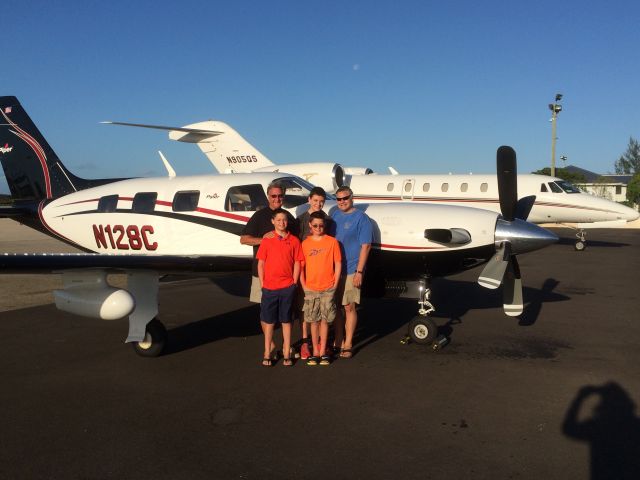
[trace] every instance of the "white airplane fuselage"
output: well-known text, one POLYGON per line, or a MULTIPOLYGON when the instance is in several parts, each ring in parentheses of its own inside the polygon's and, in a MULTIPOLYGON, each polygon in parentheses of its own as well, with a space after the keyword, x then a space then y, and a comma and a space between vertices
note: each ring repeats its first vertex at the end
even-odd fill
MULTIPOLYGON (((216 255, 252 257, 252 248, 239 243, 239 235, 258 205, 266 209, 266 186, 273 180, 286 178, 289 185, 300 181, 300 187, 287 190, 288 209, 295 216, 305 211, 309 185, 294 177, 271 173, 259 174, 211 175, 165 178, 144 178, 123 180, 69 194, 44 204, 40 209, 39 216, 48 233, 74 244, 87 251, 120 255, 140 254, 153 255, 216 255), (148 212, 136 205, 137 198, 152 195, 152 206, 147 205, 148 212), (180 207, 177 195, 193 196, 196 200, 192 206, 180 207), (245 202, 230 201, 240 199, 245 202)), ((406 205, 399 209, 395 204, 367 204, 360 202, 356 206, 367 213, 374 223, 373 248, 381 252, 395 253, 404 257, 419 254, 432 255, 437 252, 470 251, 479 248, 494 248, 494 237, 498 213, 472 210, 458 206, 406 205), (460 245, 446 245, 428 240, 425 236, 425 229, 447 229, 452 228, 463 228, 471 234, 470 242, 460 245)), ((334 202, 328 201, 324 208, 328 211, 336 207, 334 202)))
MULTIPOLYGON (((355 175, 350 178, 350 186, 354 192, 355 198, 363 202, 394 202, 466 206, 500 212, 496 175, 375 175, 355 175)), ((640 215, 637 211, 620 204, 582 192, 572 191, 572 186, 558 178, 532 174, 519 174, 517 177, 519 198, 536 195, 535 202, 527 220, 533 223, 593 223, 592 227, 598 227, 597 222, 613 222, 617 221, 621 224, 637 219, 640 215)))

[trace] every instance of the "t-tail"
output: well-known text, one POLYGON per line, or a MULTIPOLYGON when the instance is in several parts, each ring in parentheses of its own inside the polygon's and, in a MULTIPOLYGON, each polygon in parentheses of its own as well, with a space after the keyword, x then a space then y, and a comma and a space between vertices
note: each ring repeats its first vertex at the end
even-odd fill
POLYGON ((15 96, 0 97, 0 159, 13 201, 17 204, 35 204, 45 200, 57 198, 79 190, 116 181, 116 179, 86 180, 73 175, 63 164, 32 121, 15 96))
POLYGON ((265 155, 247 141, 236 131, 224 122, 209 120, 179 127, 175 127, 123 122, 107 121, 102 123, 157 129, 168 131, 170 140, 196 144, 219 173, 246 173, 275 165, 265 155))

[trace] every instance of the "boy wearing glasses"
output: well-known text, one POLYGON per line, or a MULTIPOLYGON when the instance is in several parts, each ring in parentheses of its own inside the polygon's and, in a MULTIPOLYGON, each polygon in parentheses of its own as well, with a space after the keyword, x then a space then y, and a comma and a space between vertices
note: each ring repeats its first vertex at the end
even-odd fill
POLYGON ((262 290, 260 319, 264 337, 264 352, 262 366, 272 366, 272 360, 271 353, 272 349, 274 328, 276 322, 280 322, 282 328, 283 340, 284 366, 292 366, 291 351, 291 313, 297 285, 299 279, 301 263, 304 259, 299 239, 287 231, 288 223, 287 211, 279 208, 272 211, 272 224, 274 228, 273 235, 264 237, 256 255, 258 262, 258 276, 262 290))
MULTIPOLYGON (((326 199, 326 193, 324 189, 320 187, 313 187, 308 196, 309 209, 298 216, 299 230, 299 239, 303 242, 312 232, 310 228, 310 215, 314 212, 322 212, 326 199)), ((312 344, 309 339, 309 328, 308 323, 304 321, 304 315, 302 311, 304 300, 304 293, 300 292, 296 307, 300 316, 302 327, 302 336, 300 348, 300 359, 305 360, 312 356, 311 352, 312 344)), ((330 232, 330 225, 326 223, 324 230, 327 234, 330 232)), ((325 218, 325 222, 331 222, 330 219, 325 218)))
POLYGON ((336 239, 325 234, 326 214, 321 210, 310 213, 308 225, 311 233, 302 243, 302 249, 304 257, 304 263, 300 276, 300 281, 305 293, 303 312, 305 324, 310 324, 313 349, 313 355, 307 360, 307 365, 330 365, 330 358, 326 351, 329 326, 336 318, 335 292, 339 282, 342 265, 340 247, 336 239))
POLYGON ((373 237, 373 229, 371 219, 363 212, 355 208, 353 204, 353 192, 348 186, 342 186, 336 192, 337 209, 332 212, 332 217, 336 225, 336 237, 342 248, 342 276, 337 297, 344 309, 343 314, 336 320, 335 335, 335 346, 341 348, 340 358, 352 358, 353 338, 357 324, 357 317, 356 304, 360 304, 361 290, 365 268, 370 250, 373 237))

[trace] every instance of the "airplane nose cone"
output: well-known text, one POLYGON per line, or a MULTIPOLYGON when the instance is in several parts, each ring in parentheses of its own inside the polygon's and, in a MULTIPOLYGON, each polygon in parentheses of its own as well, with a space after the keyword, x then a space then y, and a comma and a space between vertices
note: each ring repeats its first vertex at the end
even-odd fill
POLYGON ((498 219, 495 232, 495 238, 496 246, 505 241, 511 242, 511 249, 512 253, 517 254, 538 250, 558 241, 559 237, 553 233, 539 226, 520 219, 515 219, 509 222, 503 219, 498 219))
POLYGON ((640 212, 632 208, 626 207, 625 208, 624 212, 623 210, 624 219, 628 222, 634 221, 640 218, 640 212))

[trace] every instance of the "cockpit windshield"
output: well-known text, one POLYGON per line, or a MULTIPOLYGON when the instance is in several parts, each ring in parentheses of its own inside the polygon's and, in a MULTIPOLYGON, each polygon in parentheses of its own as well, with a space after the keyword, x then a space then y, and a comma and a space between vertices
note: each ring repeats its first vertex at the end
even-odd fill
POLYGON ((562 180, 563 181, 559 181, 553 182, 557 185, 565 192, 570 194, 573 193, 581 193, 581 192, 576 186, 569 182, 562 180))
MULTIPOLYGON (((293 208, 308 202, 308 199, 310 192, 314 187, 313 185, 299 177, 282 177, 275 180, 275 182, 279 183, 286 188, 285 197, 283 203, 283 208, 293 208)), ((333 195, 327 193, 327 199, 334 199, 333 195)))

